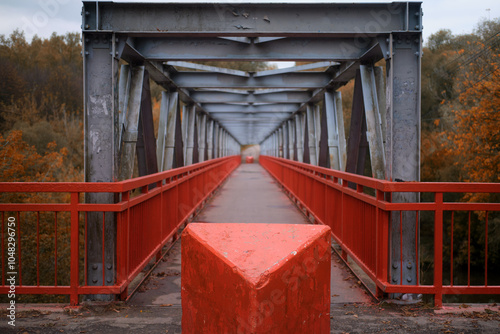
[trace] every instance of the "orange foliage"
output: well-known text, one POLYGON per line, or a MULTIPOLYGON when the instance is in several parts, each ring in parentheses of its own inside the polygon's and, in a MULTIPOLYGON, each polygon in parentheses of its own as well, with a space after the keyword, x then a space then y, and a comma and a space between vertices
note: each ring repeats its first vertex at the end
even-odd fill
POLYGON ((56 145, 53 141, 47 145, 47 152, 43 155, 39 154, 34 146, 28 145, 22 138, 22 131, 11 131, 5 139, 0 133, 0 182, 49 182, 63 179, 69 181, 73 181, 79 177, 78 173, 73 169, 71 164, 65 164, 65 159, 67 155, 67 149, 63 148, 58 151, 56 149, 56 145))
POLYGON ((459 79, 457 86, 459 93, 457 101, 450 102, 451 113, 455 120, 453 129, 446 134, 451 144, 447 147, 449 155, 454 155, 457 159, 456 164, 463 168, 462 180, 469 182, 500 182, 500 83, 499 79, 500 75, 500 53, 494 53, 485 59, 480 59, 472 63, 465 65, 459 79))

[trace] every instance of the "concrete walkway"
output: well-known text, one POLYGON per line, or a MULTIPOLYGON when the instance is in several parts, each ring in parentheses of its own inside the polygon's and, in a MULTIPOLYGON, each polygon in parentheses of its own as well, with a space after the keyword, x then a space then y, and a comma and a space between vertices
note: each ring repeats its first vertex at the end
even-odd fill
MULTIPOLYGON (((305 217, 281 190, 267 172, 258 164, 243 164, 235 170, 226 183, 205 208, 195 219, 195 221, 210 223, 259 223, 304 224, 308 223, 305 217)), ((180 242, 177 242, 165 260, 155 270, 146 285, 131 299, 130 304, 138 307, 166 305, 180 306, 181 264, 180 242)), ((366 303, 372 301, 366 291, 360 287, 356 280, 336 256, 332 254, 331 289, 331 304, 360 303, 366 303)))

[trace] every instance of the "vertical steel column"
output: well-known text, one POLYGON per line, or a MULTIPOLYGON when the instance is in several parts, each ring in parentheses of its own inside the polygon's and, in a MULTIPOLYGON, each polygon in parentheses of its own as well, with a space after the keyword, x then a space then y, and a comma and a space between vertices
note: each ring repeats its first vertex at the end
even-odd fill
POLYGON ((188 122, 186 131, 187 135, 187 144, 185 161, 185 165, 187 166, 193 164, 194 138, 195 125, 196 111, 196 107, 193 105, 191 105, 187 107, 188 113, 188 122))
MULTIPOLYGON (((114 58, 116 45, 115 35, 110 33, 98 34, 84 33, 83 38, 84 64, 84 150, 85 182, 112 182, 117 179, 118 173, 119 128, 118 97, 118 59, 114 58)), ((88 270, 86 274, 89 285, 111 285, 115 284, 116 268, 116 226, 115 215, 110 212, 88 212, 87 217, 87 252, 86 257, 88 270)), ((85 203, 96 203, 109 204, 115 202, 114 194, 104 193, 87 193, 85 197, 85 203)), ((100 295, 88 296, 95 300, 112 300, 114 296, 100 295)))
POLYGON ((132 178, 134 169, 134 165, 136 153, 136 149, 138 134, 139 121, 141 106, 142 93, 145 71, 144 65, 132 68, 132 71, 128 107, 128 111, 124 120, 124 128, 120 153, 119 178, 120 180, 124 180, 132 178))
MULTIPOLYGON (((386 167, 386 179, 397 181, 420 181, 420 89, 421 57, 422 50, 420 33, 401 33, 391 35, 390 44, 390 53, 391 57, 387 62, 387 100, 386 167)), ((402 212, 400 222, 400 212, 393 212, 391 232, 392 251, 391 256, 391 282, 396 284, 400 283, 412 285, 416 284, 418 265, 416 261, 416 242, 415 237, 418 233, 415 212, 402 212), (402 235, 399 233, 402 227, 402 235)), ((419 199, 417 193, 393 193, 392 202, 415 202, 419 199)))
POLYGON ((214 122, 214 143, 213 158, 218 158, 220 157, 219 152, 219 133, 220 131, 219 124, 218 122, 214 122))
MULTIPOLYGON (((162 168, 159 170, 163 171, 168 170, 173 168, 174 155, 175 149, 175 132, 177 119, 178 99, 178 92, 173 92, 169 94, 165 92, 162 92, 161 112, 162 113, 166 111, 167 115, 166 127, 163 152, 162 159, 159 164, 162 168)), ((158 133, 158 141, 160 138, 160 130, 158 133)), ((161 120, 161 113, 160 115, 161 120)))
POLYGON ((228 156, 228 142, 229 134, 226 130, 225 132, 224 141, 224 156, 228 156))
POLYGON ((314 109, 314 120, 315 140, 316 156, 316 160, 315 165, 319 165, 320 148, 321 128, 321 113, 320 106, 315 104, 314 109))
POLYGON ((283 158, 289 159, 289 137, 288 132, 289 134, 288 122, 284 122, 282 127, 283 131, 283 158))
POLYGON ((187 140, 189 120, 189 113, 187 105, 183 105, 182 108, 182 112, 181 129, 182 133, 183 153, 183 159, 184 165, 186 165, 187 149, 187 140))
POLYGON ((118 127, 119 135, 119 151, 121 148, 123 132, 125 131, 125 121, 128 109, 129 96, 131 79, 130 66, 128 65, 121 65, 120 69, 119 82, 119 110, 118 108, 119 114, 119 129, 118 127))
POLYGON ((278 157, 282 158, 283 156, 283 130, 281 127, 277 130, 278 140, 278 157))
POLYGON ((219 157, 223 157, 223 143, 224 129, 221 127, 219 127, 219 131, 218 146, 218 155, 219 157))
POLYGON ((207 128, 206 121, 206 114, 200 114, 198 120, 199 120, 198 127, 198 162, 202 162, 205 161, 206 138, 206 126, 207 128))
POLYGON ((310 160, 310 164, 313 165, 317 165, 316 142, 315 124, 314 109, 314 105, 308 103, 307 108, 307 123, 308 123, 307 127, 309 152, 310 160))
POLYGON ((289 120, 287 121, 288 125, 288 151, 289 149, 288 157, 290 160, 294 160, 294 153, 295 137, 294 124, 293 120, 289 120))
POLYGON ((295 124, 296 134, 297 156, 297 161, 299 162, 303 162, 303 148, 304 142, 303 138, 304 134, 303 128, 304 130, 303 121, 304 123, 304 118, 303 114, 299 113, 295 115, 295 124))
POLYGON ((208 160, 213 159, 213 151, 214 145, 213 141, 214 131, 214 120, 210 119, 208 120, 207 129, 207 158, 208 160))
POLYGON ((372 172, 372 176, 378 179, 385 179, 385 160, 382 129, 382 122, 381 115, 379 110, 386 107, 379 104, 378 95, 377 82, 375 76, 375 70, 373 66, 361 65, 360 68, 361 81, 362 85, 364 106, 367 129, 367 138, 369 145, 369 149, 372 172))
POLYGON ((163 171, 164 161, 166 153, 165 148, 166 137, 168 132, 167 129, 168 110, 169 100, 169 94, 163 90, 161 93, 161 98, 160 111, 158 125, 157 149, 157 153, 158 171, 163 171))
POLYGON ((327 123, 328 141, 330 161, 330 168, 341 171, 345 171, 346 151, 346 143, 344 125, 341 96, 341 92, 335 92, 327 91, 325 94, 325 108, 327 123))

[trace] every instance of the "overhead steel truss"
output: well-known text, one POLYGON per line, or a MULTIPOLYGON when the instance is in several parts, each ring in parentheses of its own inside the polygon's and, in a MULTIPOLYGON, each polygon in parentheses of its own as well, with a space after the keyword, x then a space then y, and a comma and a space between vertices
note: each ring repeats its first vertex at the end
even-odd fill
MULTIPOLYGON (((271 4, 267 3, 120 3, 84 0, 82 14, 85 96, 85 180, 101 182, 131 178, 136 154, 139 174, 144 175, 209 159, 239 153, 241 144, 260 144, 263 153, 360 174, 364 172, 366 156, 370 159, 373 178, 418 181, 420 172, 420 78, 422 15, 421 2, 366 3, 360 4, 336 3, 271 4), (249 72, 196 64, 196 61, 301 61, 309 64, 283 69, 249 72), (349 138, 345 137, 341 94, 337 90, 351 80, 355 80, 349 138), (150 78, 163 88, 157 134, 155 139, 149 82, 150 78), (385 59, 385 69, 374 64, 385 59)), ((414 234, 411 229, 402 236, 405 268, 392 267, 393 282, 416 283, 414 234)), ((91 202, 114 202, 111 195, 95 194, 86 199, 91 202)), ((113 253, 107 257, 106 279, 113 283, 113 253)), ((394 220, 392 235, 394 245, 400 244, 399 221, 394 220)), ((393 194, 393 201, 414 201, 415 194, 393 194)), ((103 260, 90 250, 88 262, 98 268, 103 260)), ((401 255, 399 246, 394 246, 392 258, 396 267, 401 255)), ((89 281, 104 279, 98 269, 89 275, 89 281)), ((93 217, 95 233, 101 233, 99 218, 93 217)), ((415 221, 411 213, 403 213, 404 220, 415 221)), ((107 238, 114 239, 110 231, 107 238)), ((107 218, 113 224, 111 214, 107 218)))

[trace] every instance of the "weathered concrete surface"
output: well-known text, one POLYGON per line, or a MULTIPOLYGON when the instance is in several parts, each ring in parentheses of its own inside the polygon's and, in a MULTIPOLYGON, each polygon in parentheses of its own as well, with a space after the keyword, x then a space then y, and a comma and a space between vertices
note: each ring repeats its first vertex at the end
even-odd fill
MULTIPOLYGON (((56 312, 43 310, 17 312, 16 328, 8 326, 3 304, 0 311, 0 333, 34 333, 49 334, 72 333, 106 333, 113 334, 136 333, 181 333, 181 306, 134 307, 121 303, 101 306, 83 307, 77 311, 66 311, 56 312)), ((466 308, 462 314, 436 314, 430 309, 425 309, 420 306, 404 307, 393 305, 379 304, 331 304, 331 334, 348 333, 352 334, 361 333, 451 333, 459 334, 480 333, 500 333, 500 307, 490 305, 487 312, 476 313, 468 312, 466 308)))
POLYGON ((306 219, 297 209, 284 193, 279 189, 273 180, 265 170, 257 163, 251 164, 241 164, 231 175, 220 191, 204 210, 196 217, 196 221, 202 222, 219 223, 272 223, 295 224, 304 224, 309 222, 306 219))
POLYGON ((182 257, 189 260, 182 263, 182 329, 188 333, 326 333, 330 333, 330 296, 331 232, 329 227, 320 225, 290 224, 244 224, 222 223, 218 224, 192 223, 184 231, 182 237, 182 257))

